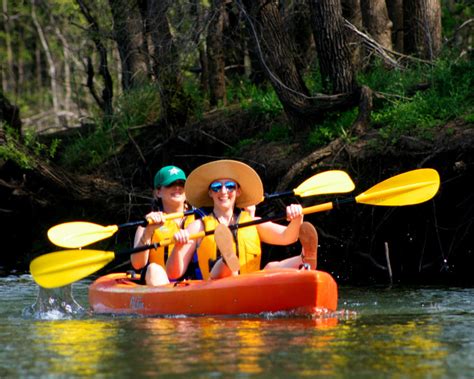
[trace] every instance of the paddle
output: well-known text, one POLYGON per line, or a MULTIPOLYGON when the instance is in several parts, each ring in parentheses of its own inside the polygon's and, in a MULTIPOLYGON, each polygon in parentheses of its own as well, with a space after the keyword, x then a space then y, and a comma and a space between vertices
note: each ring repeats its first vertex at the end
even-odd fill
MULTIPOLYGON (((126 228, 141 226, 145 227, 149 223, 144 218, 143 220, 114 225, 104 226, 88 222, 69 222, 56 225, 48 230, 48 237, 52 243, 60 247, 73 248, 80 248, 113 236, 118 230, 126 228)), ((325 194, 351 192, 354 188, 354 184, 348 174, 343 171, 337 170, 332 170, 316 174, 302 183, 295 189, 290 191, 265 195, 265 199, 274 199, 293 195, 301 197, 306 197, 325 194)), ((191 210, 183 213, 179 212, 165 215, 166 220, 178 218, 199 212, 199 210, 191 210)))
MULTIPOLYGON (((440 183, 439 173, 433 169, 418 169, 394 176, 379 183, 363 193, 355 197, 350 197, 334 200, 330 202, 303 208, 303 214, 308 214, 325 211, 348 204, 355 204, 355 203, 379 206, 404 206, 418 204, 429 200, 437 193, 440 183)), ((234 229, 259 224, 264 222, 286 220, 286 214, 280 214, 282 215, 263 218, 236 225, 229 225, 229 229, 234 229)))
MULTIPOLYGON (((337 199, 331 202, 304 208, 302 213, 307 214, 333 209, 337 205, 358 203, 379 206, 402 206, 422 203, 432 198, 439 189, 440 181, 438 173, 432 169, 419 169, 398 175, 381 182, 365 192, 355 197, 337 199)), ((63 286, 84 278, 100 269, 114 259, 116 255, 133 253, 171 244, 171 239, 154 244, 142 246, 118 252, 90 250, 69 250, 51 253, 37 257, 30 263, 30 271, 35 281, 42 287, 51 288, 63 286)), ((281 216, 263 218, 236 225, 229 225, 230 229, 240 228, 270 221, 275 221, 286 218, 286 214, 281 216)), ((214 233, 214 230, 194 234, 190 238, 199 238, 214 233)))
MULTIPOLYGON (((128 255, 145 250, 162 246, 166 246, 174 243, 173 239, 167 239, 148 245, 139 246, 115 252, 111 251, 103 251, 86 249, 76 250, 64 250, 42 255, 32 260, 30 264, 30 271, 35 281, 41 286, 45 288, 54 288, 64 286, 84 278, 99 270, 113 260, 118 255, 128 255)), ((209 230, 190 235, 189 239, 196 239, 204 237, 208 235, 214 234, 215 230, 209 230)), ((223 238, 222 241, 216 240, 218 247, 227 250, 227 238, 223 238), (225 247, 220 245, 225 243, 225 247)), ((224 232, 229 229, 227 227, 222 231, 224 232)))
MULTIPOLYGON (((138 221, 134 221, 122 224, 105 226, 89 222, 76 221, 59 224, 50 228, 47 233, 50 241, 57 246, 69 248, 80 248, 108 238, 114 235, 117 231, 122 229, 140 226, 145 227, 148 225, 148 220, 144 219, 138 221)), ((196 210, 189 210, 191 211, 171 213, 164 216, 165 220, 183 217, 194 214, 196 210)))

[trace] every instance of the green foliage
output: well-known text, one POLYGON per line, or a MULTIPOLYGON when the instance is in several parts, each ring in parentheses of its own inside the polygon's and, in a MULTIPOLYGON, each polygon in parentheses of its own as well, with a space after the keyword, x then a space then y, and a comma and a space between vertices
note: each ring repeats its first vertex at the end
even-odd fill
POLYGON ((279 142, 287 140, 290 138, 290 130, 287 125, 279 124, 272 125, 268 131, 259 133, 253 138, 249 138, 240 140, 237 145, 230 149, 229 155, 239 155, 246 148, 255 144, 259 141, 274 142, 279 142))
POLYGON ((453 34, 456 29, 461 25, 463 21, 470 19, 474 17, 474 5, 472 0, 458 0, 455 2, 443 0, 442 3, 442 20, 443 36, 450 38, 453 34))
POLYGON ((281 113, 283 109, 281 102, 280 102, 276 93, 272 87, 266 88, 259 87, 247 80, 239 77, 239 80, 233 82, 227 89, 227 98, 228 102, 237 102, 241 104, 242 108, 250 110, 256 114, 277 115, 281 113))
POLYGON ((5 160, 10 160, 16 163, 20 167, 24 169, 33 169, 33 163, 30 157, 22 151, 17 149, 15 142, 16 138, 10 129, 8 129, 4 124, 3 127, 6 131, 6 137, 7 135, 6 143, 0 145, 0 159, 5 160))
POLYGON ((92 133, 84 136, 79 136, 72 144, 67 146, 62 156, 61 163, 66 167, 80 173, 87 172, 101 164, 109 157, 113 155, 116 141, 112 128, 103 125, 95 128, 92 133))
POLYGON ((334 139, 343 136, 347 136, 347 131, 354 121, 357 115, 357 109, 355 108, 345 112, 337 112, 329 114, 322 123, 313 125, 313 126, 308 138, 308 146, 312 148, 326 145, 334 139))
POLYGON ((114 107, 114 114, 111 120, 105 120, 106 124, 113 124, 120 129, 126 129, 130 127, 152 123, 159 119, 161 115, 161 100, 159 88, 153 85, 146 85, 135 88, 123 93, 120 97, 117 98, 114 107))
POLYGON ((372 114, 372 122, 381 128, 381 134, 390 140, 395 141, 401 134, 422 136, 429 139, 433 128, 457 117, 472 114, 473 110, 473 99, 472 90, 474 83, 474 64, 468 60, 457 60, 446 57, 436 62, 434 66, 418 65, 405 72, 395 71, 388 71, 379 67, 368 75, 360 78, 361 82, 367 84, 373 89, 382 93, 391 100, 377 105, 372 114), (416 91, 416 86, 421 83, 426 83, 428 89, 416 91))
POLYGON ((20 137, 17 131, 5 124, 2 124, 2 127, 5 131, 6 143, 1 145, 0 146, 0 158, 6 160, 11 160, 24 169, 30 169, 34 168, 34 158, 37 157, 47 160, 54 157, 60 142, 59 139, 53 139, 49 147, 39 141, 36 134, 30 131, 26 131, 22 139, 20 137), (19 147, 24 147, 24 149, 19 147))
POLYGON ((287 125, 279 124, 273 124, 270 128, 270 130, 263 134, 263 139, 266 141, 270 142, 274 142, 288 140, 290 137, 290 130, 288 126, 287 125))
POLYGON ((49 146, 40 142, 36 133, 35 133, 30 130, 25 130, 23 138, 23 144, 34 153, 35 156, 41 157, 48 160, 54 158, 56 154, 58 147, 60 143, 60 139, 54 138, 49 146))
POLYGON ((313 93, 321 92, 323 87, 323 84, 320 71, 319 66, 318 64, 315 64, 308 73, 304 76, 304 80, 306 85, 312 94, 313 93))
POLYGON ((130 90, 118 98, 114 105, 114 115, 110 118, 104 118, 100 115, 96 116, 95 124, 96 126, 92 133, 78 138, 70 145, 66 148, 62 158, 62 162, 65 166, 80 172, 87 172, 97 167, 118 152, 129 139, 128 135, 130 128, 144 125, 156 122, 161 117, 161 111, 160 94, 157 87, 150 85, 130 90))
POLYGON ((50 107, 52 103, 51 90, 48 88, 38 88, 34 91, 30 91, 23 96, 16 99, 16 104, 20 109, 20 114, 23 115, 33 114, 37 108, 41 108, 46 109, 50 107))
POLYGON ((239 151, 253 144, 256 141, 253 139, 241 139, 243 140, 239 141, 238 145, 236 146, 236 150, 239 151))
POLYGON ((473 123, 474 125, 474 112, 470 112, 472 113, 466 115, 463 117, 466 122, 473 123))
POLYGON ((183 85, 183 89, 186 96, 193 104, 194 117, 201 120, 205 111, 205 94, 201 89, 198 81, 192 78, 185 81, 183 85))

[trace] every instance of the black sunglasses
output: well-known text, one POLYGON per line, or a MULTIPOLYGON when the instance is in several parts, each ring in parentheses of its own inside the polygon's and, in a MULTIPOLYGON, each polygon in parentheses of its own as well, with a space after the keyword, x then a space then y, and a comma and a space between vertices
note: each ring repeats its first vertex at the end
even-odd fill
POLYGON ((230 192, 235 191, 237 188, 237 183, 236 183, 232 181, 228 181, 224 184, 220 182, 213 182, 209 187, 209 189, 216 193, 218 193, 225 185, 225 187, 229 193, 230 192))

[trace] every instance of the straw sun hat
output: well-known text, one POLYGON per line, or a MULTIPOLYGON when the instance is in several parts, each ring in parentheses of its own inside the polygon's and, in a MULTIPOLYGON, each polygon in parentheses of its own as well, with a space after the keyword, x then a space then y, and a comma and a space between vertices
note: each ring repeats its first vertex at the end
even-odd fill
POLYGON ((213 201, 208 192, 210 184, 215 180, 224 179, 231 179, 238 183, 242 192, 236 201, 236 206, 240 208, 260 203, 263 199, 263 185, 259 176, 251 167, 241 162, 233 160, 220 160, 207 163, 198 167, 189 174, 185 186, 186 197, 189 203, 195 207, 213 206, 213 201))

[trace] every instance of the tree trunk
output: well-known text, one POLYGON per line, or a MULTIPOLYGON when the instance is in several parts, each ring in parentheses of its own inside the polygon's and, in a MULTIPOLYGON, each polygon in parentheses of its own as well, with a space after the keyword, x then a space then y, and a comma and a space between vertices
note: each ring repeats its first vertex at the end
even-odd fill
POLYGON ((392 32, 392 43, 395 50, 399 52, 403 52, 403 0, 387 0, 387 6, 389 17, 393 23, 392 32))
POLYGON ((307 69, 311 62, 316 58, 314 42, 311 26, 311 20, 309 8, 305 0, 297 0, 285 11, 284 20, 285 30, 292 39, 295 46, 295 59, 298 71, 307 69))
POLYGON ((295 47, 285 30, 283 22, 276 3, 263 0, 254 1, 248 0, 244 2, 250 16, 248 20, 252 36, 255 40, 256 49, 267 77, 271 82, 278 96, 291 123, 296 127, 307 128, 309 123, 307 111, 314 106, 310 98, 309 92, 297 68, 294 52, 295 47))
POLYGON ((113 81, 108 66, 107 51, 101 40, 101 36, 99 27, 96 21, 92 16, 88 6, 81 0, 76 0, 82 13, 88 22, 91 39, 93 40, 99 55, 99 72, 103 79, 104 83, 101 96, 96 93, 94 82, 94 72, 91 58, 86 56, 87 66, 86 68, 87 72, 87 85, 92 95, 104 113, 106 118, 107 117, 113 114, 113 108, 112 104, 113 94, 113 81))
MULTIPOLYGON (((16 58, 17 64, 17 87, 18 89, 23 87, 25 83, 25 67, 26 65, 25 60, 22 55, 20 55, 16 58)), ((34 78, 32 71, 31 73, 31 69, 32 68, 28 69, 28 80, 31 81, 29 85, 34 85, 34 82, 35 81, 30 80, 34 78)), ((25 47, 25 43, 23 40, 19 41, 18 51, 24 51, 25 47)), ((33 53, 29 60, 34 59, 34 53, 33 53)))
POLYGON ((6 140, 5 133, 3 129, 3 123, 9 126, 16 131, 21 140, 22 134, 22 123, 19 112, 19 108, 16 106, 11 104, 7 98, 0 91, 0 132, 1 136, 0 141, 0 147, 6 140))
POLYGON ((209 89, 208 64, 206 55, 205 44, 202 38, 202 31, 204 28, 205 23, 204 20, 206 18, 203 13, 204 11, 202 6, 200 0, 192 0, 192 5, 190 13, 194 16, 195 22, 194 31, 194 35, 193 39, 198 48, 199 59, 200 75, 200 85, 202 93, 207 93, 209 89))
POLYGON ((41 51, 40 47, 36 44, 34 51, 35 60, 35 64, 34 66, 36 83, 35 83, 38 88, 42 88, 42 64, 41 51))
POLYGON ((361 0, 361 6, 363 23, 368 32, 374 39, 377 42, 384 47, 390 50, 392 49, 392 39, 391 35, 392 27, 392 23, 388 16, 388 12, 385 0, 361 0))
POLYGON ((5 46, 6 50, 7 60, 6 69, 2 64, 2 69, 3 73, 2 78, 2 86, 3 92, 11 91, 16 93, 16 83, 14 74, 13 53, 11 38, 11 32, 12 28, 10 16, 8 10, 8 4, 7 0, 3 0, 2 4, 3 16, 3 21, 5 46))
MULTIPOLYGON (((66 39, 57 26, 55 28, 55 32, 58 38, 62 44, 64 59, 64 85, 65 91, 63 103, 63 107, 66 113, 63 119, 65 124, 67 125, 70 115, 71 107, 71 97, 72 93, 71 84, 71 71, 70 66, 72 62, 70 51, 71 51, 70 47, 66 39)), ((51 17, 50 20, 52 22, 54 21, 51 17)))
POLYGON ((432 60, 439 54, 441 46, 441 6, 439 0, 404 0, 404 43, 405 53, 410 54, 414 54, 422 58, 432 60))
MULTIPOLYGON (((360 0, 341 0, 342 10, 342 16, 346 19, 359 30, 362 30, 363 25, 362 20, 362 14, 360 0)), ((346 30, 346 36, 349 48, 350 48, 352 58, 351 59, 352 64, 355 70, 356 70, 362 66, 363 58, 363 48, 358 37, 353 32, 346 30)))
POLYGON ((310 0, 310 5, 312 20, 312 24, 320 66, 321 75, 326 89, 333 93, 352 93, 356 87, 354 70, 351 61, 351 53, 349 49, 343 22, 341 2, 338 0, 310 0))
POLYGON ((142 18, 136 0, 131 1, 127 0, 109 0, 109 3, 113 19, 113 25, 115 40, 117 44, 120 55, 122 66, 122 86, 125 91, 135 86, 146 82, 148 78, 146 53, 144 49, 144 34, 142 18))
POLYGON ((234 6, 232 2, 227 1, 225 7, 225 13, 223 36, 223 43, 225 62, 225 68, 226 76, 243 75, 245 71, 244 68, 244 64, 245 54, 243 53, 245 49, 245 39, 247 35, 240 18, 240 11, 234 6))
POLYGON ((147 11, 146 22, 151 36, 152 46, 152 65, 154 74, 159 84, 168 92, 175 92, 180 86, 179 56, 173 40, 167 15, 167 12, 171 4, 171 0, 162 0, 158 1, 150 0, 147 3, 147 11))
POLYGON ((54 60, 47 40, 36 14, 35 5, 36 0, 31 0, 31 16, 39 37, 41 43, 48 63, 48 68, 50 79, 51 91, 51 95, 56 123, 58 126, 61 125, 61 121, 59 117, 60 106, 59 105, 59 91, 57 83, 57 74, 54 60))
POLYGON ((207 47, 207 55, 209 75, 210 103, 211 106, 216 106, 219 102, 226 103, 225 92, 226 92, 225 81, 225 62, 223 42, 223 36, 225 12, 225 0, 213 0, 212 2, 211 19, 208 26, 207 47))

